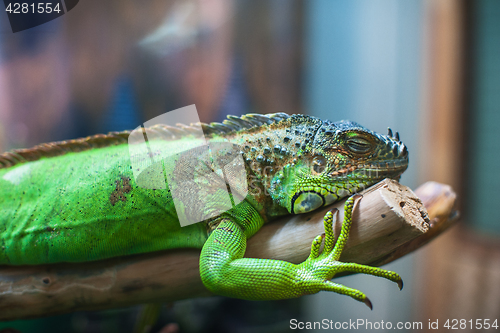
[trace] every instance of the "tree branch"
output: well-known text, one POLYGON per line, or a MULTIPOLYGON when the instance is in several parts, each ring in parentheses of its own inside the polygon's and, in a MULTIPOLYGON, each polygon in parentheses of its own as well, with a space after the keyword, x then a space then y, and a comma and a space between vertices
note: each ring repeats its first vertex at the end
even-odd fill
MULTIPOLYGON (((184 249, 172 251, 165 251, 79 264, 59 264, 32 266, 0 266, 0 320, 10 320, 51 315, 74 311, 93 310, 127 306, 140 303, 163 302, 210 295, 201 282, 198 264, 200 251, 184 249)), ((362 192, 363 196, 353 214, 354 222, 341 260, 374 265, 382 265, 413 251, 437 236, 450 226, 457 214, 453 209, 456 197, 449 186, 436 183, 427 183, 416 189, 428 210, 410 189, 392 180, 387 179, 362 192)), ((281 259, 295 263, 303 262, 309 254, 311 243, 315 236, 324 232, 323 215, 333 207, 339 208, 339 217, 343 216, 343 201, 329 207, 309 214, 288 217, 264 226, 248 243, 246 257, 281 259)), ((340 233, 341 218, 335 224, 336 235, 340 233)))

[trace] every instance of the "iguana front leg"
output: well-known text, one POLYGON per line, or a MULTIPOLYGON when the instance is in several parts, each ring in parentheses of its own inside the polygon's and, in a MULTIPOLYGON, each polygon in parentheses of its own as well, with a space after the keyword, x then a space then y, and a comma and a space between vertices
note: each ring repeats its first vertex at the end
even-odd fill
POLYGON ((332 224, 334 213, 329 211, 325 216, 325 234, 316 237, 312 244, 311 253, 307 260, 297 265, 284 261, 267 259, 243 258, 245 252, 247 238, 242 227, 231 218, 223 218, 217 228, 213 231, 202 250, 200 260, 200 273, 203 282, 208 289, 217 294, 232 297, 251 300, 271 300, 292 298, 325 290, 347 295, 366 304, 371 308, 371 303, 363 292, 329 281, 339 272, 365 273, 386 278, 397 283, 402 289, 402 279, 397 273, 379 268, 353 263, 345 263, 338 261, 347 240, 352 220, 351 218, 355 200, 355 195, 346 201, 344 212, 344 219, 339 237, 335 244, 332 224), (323 252, 319 254, 319 249, 323 238, 325 243, 323 252))

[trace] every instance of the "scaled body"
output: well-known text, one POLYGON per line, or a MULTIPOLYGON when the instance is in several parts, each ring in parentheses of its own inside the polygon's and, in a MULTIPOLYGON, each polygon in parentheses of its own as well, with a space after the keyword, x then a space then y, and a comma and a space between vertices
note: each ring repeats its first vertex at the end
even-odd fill
POLYGON ((311 255, 305 262, 297 265, 277 260, 245 258, 246 241, 266 223, 282 215, 309 212, 357 192, 387 177, 397 179, 408 166, 408 151, 397 135, 380 135, 347 120, 335 123, 307 116, 278 113, 269 115, 254 114, 230 118, 222 123, 201 124, 210 148, 203 150, 191 149, 197 139, 191 126, 172 127, 157 125, 146 130, 155 135, 150 138, 153 157, 157 144, 167 151, 182 151, 169 162, 160 162, 147 169, 161 178, 149 183, 135 174, 127 140, 129 132, 113 133, 76 140, 41 145, 31 149, 14 151, 0 155, 0 264, 20 265, 65 262, 81 262, 154 251, 189 247, 201 249, 200 262, 200 276, 206 287, 215 293, 237 298, 261 300, 290 298, 325 290, 346 294, 360 301, 369 302, 364 293, 330 282, 334 275, 341 271, 360 272, 385 277, 402 285, 398 274, 381 269, 338 261, 349 232, 354 199, 347 200, 343 225, 336 246, 332 228, 332 214, 325 216, 325 236, 319 236, 313 241, 311 255), (238 172, 231 166, 218 173, 216 166, 229 166, 235 155, 241 157, 246 182, 230 182, 238 172), (186 216, 202 222, 180 228, 179 216, 186 216), (181 182, 168 184, 167 179, 172 173, 180 173, 188 186, 181 182), (175 204, 171 194, 187 186, 180 204, 175 204), (210 153, 213 157, 201 159, 202 163, 192 165, 185 162, 210 153), (222 203, 230 191, 232 207, 227 211, 222 203), (218 174, 220 178, 205 178, 207 174, 218 174), (324 238, 325 248, 320 255, 319 248, 324 238), (225 186, 217 187, 212 183, 221 183, 225 186))

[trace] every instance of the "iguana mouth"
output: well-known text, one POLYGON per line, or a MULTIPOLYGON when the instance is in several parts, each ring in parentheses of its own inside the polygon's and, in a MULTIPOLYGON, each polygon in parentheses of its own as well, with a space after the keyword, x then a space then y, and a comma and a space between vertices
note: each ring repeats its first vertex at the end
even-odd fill
POLYGON ((331 177, 347 176, 349 174, 367 176, 370 178, 383 178, 388 177, 393 178, 398 177, 407 169, 408 165, 408 159, 403 159, 393 160, 367 164, 348 165, 342 169, 334 171, 328 174, 331 177))
POLYGON ((401 173, 407 169, 408 165, 408 159, 402 159, 398 160, 393 160, 362 165, 356 170, 362 170, 368 172, 392 173, 401 173))

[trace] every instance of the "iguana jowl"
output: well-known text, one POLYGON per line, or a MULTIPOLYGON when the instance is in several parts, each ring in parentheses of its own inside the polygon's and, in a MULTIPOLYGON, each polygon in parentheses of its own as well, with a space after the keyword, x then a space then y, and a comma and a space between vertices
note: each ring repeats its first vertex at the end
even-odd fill
MULTIPOLYGON (((190 247, 202 249, 200 259, 200 274, 205 287, 217 294, 244 299, 263 300, 291 298, 326 290, 348 295, 371 306, 364 293, 330 281, 336 273, 344 271, 365 273, 387 278, 403 286, 399 274, 378 268, 338 261, 349 232, 354 199, 350 198, 346 203, 341 234, 335 244, 332 226, 333 212, 325 215, 325 233, 313 240, 310 258, 300 264, 268 259, 244 258, 246 241, 266 223, 282 215, 307 212, 332 203, 388 177, 397 179, 408 166, 407 147, 390 130, 387 136, 372 132, 353 122, 344 121, 335 123, 308 116, 279 113, 267 115, 250 114, 240 117, 231 117, 222 123, 201 124, 210 144, 229 142, 241 148, 249 184, 248 195, 232 209, 206 221, 180 228, 170 190, 147 189, 137 185, 134 177, 127 142, 129 132, 112 133, 75 140, 45 144, 29 149, 17 150, 0 155, 0 264, 15 265, 63 262, 81 262, 160 250, 190 247), (324 240, 325 246, 321 255, 318 250, 324 240)), ((194 139, 190 126, 174 127, 157 125, 150 130, 158 134, 151 142, 168 139, 167 145, 183 145, 194 139)), ((213 206, 202 209, 215 209, 222 192, 206 190, 201 182, 191 199, 201 198, 213 206)), ((184 214, 193 208, 186 204, 184 214)))

